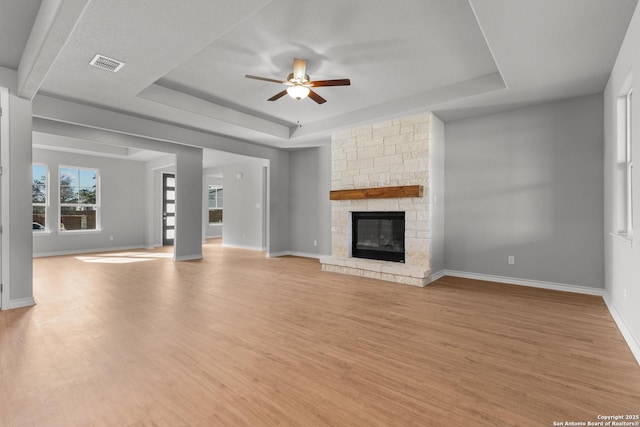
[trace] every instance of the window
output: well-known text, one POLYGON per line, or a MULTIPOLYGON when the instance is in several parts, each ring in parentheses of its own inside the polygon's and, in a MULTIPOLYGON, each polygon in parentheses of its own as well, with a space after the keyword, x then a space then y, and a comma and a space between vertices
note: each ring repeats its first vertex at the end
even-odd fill
POLYGON ((631 88, 625 97, 626 109, 626 133, 625 138, 626 154, 625 158, 626 174, 626 231, 629 237, 631 237, 633 233, 633 208, 632 175, 633 170, 632 151, 632 143, 631 139, 632 135, 632 97, 633 91, 631 88))
POLYGON ((618 96, 617 115, 617 131, 615 193, 615 222, 612 234, 623 239, 630 245, 633 239, 633 167, 632 144, 631 140, 632 134, 633 90, 631 74, 628 75, 618 96))
POLYGON ((62 231, 85 230, 98 230, 98 225, 99 175, 97 170, 82 168, 61 166, 59 170, 60 219, 59 229, 62 231))
POLYGON ((223 215, 223 187, 214 185, 209 185, 208 189, 209 197, 208 195, 209 203, 209 224, 221 224, 223 215))
POLYGON ((623 87, 622 93, 618 100, 618 140, 616 158, 616 167, 617 171, 616 184, 616 215, 617 217, 615 234, 631 242, 633 234, 633 187, 632 183, 633 173, 632 144, 632 110, 633 90, 631 84, 631 76, 629 76, 623 87))
POLYGON ((49 198, 48 195, 48 169, 46 165, 38 164, 32 164, 32 227, 34 232, 44 232, 47 228, 47 214, 49 198))

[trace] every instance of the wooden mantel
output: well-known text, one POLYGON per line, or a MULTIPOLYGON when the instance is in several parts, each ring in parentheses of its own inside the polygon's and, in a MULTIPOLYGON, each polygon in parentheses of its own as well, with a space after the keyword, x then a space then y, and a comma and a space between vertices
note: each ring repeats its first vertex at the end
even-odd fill
POLYGON ((340 190, 335 190, 330 192, 330 200, 345 200, 368 199, 391 198, 423 197, 423 185, 408 185, 406 186, 380 187, 340 190))

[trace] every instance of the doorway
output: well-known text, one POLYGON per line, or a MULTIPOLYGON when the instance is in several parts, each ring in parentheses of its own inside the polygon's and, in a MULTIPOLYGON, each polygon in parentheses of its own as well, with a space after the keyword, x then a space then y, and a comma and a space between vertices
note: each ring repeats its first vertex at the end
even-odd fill
POLYGON ((163 214, 162 235, 162 242, 163 246, 173 246, 175 237, 176 212, 175 195, 176 191, 175 182, 175 174, 165 174, 163 176, 163 185, 162 189, 163 195, 162 210, 163 214))

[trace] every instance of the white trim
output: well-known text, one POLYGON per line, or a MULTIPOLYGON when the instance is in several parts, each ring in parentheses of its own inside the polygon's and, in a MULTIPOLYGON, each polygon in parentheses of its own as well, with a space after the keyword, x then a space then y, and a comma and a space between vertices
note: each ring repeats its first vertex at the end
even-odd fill
POLYGON ((629 234, 625 233, 619 233, 611 232, 610 235, 611 236, 616 240, 630 247, 633 247, 633 239, 629 234))
MULTIPOLYGON (((289 251, 281 251, 279 252, 267 252, 266 257, 271 258, 279 257, 283 256, 287 256, 291 254, 289 251)), ((223 245, 224 247, 224 244, 223 245)))
MULTIPOLYGON (((63 251, 45 252, 35 253, 33 255, 34 258, 45 257, 57 256, 70 255, 85 254, 94 253, 100 253, 116 251, 131 250, 140 249, 144 247, 137 245, 135 246, 107 247, 88 249, 73 250, 63 251)), ((155 249, 153 248, 144 248, 147 249, 155 249)))
POLYGON ((431 283, 445 276, 447 270, 440 270, 439 272, 432 274, 431 274, 429 283, 431 283))
POLYGON ((202 254, 196 254, 192 255, 175 256, 173 261, 179 261, 177 262, 184 261, 198 260, 203 259, 203 257, 202 254))
POLYGON ((259 247, 240 245, 223 243, 222 246, 225 247, 239 249, 243 249, 261 252, 265 250, 261 247, 259 247))
POLYGON ((8 309, 14 309, 32 306, 36 305, 36 303, 34 297, 26 297, 28 298, 23 298, 15 300, 10 300, 9 302, 8 309))
POLYGON ((3 232, 0 239, 1 263, 0 269, 1 273, 0 282, 3 283, 3 291, 0 297, 0 309, 7 309, 11 307, 10 298, 11 291, 10 268, 10 212, 9 208, 10 198, 10 188, 9 183, 10 179, 9 144, 10 146, 9 117, 10 113, 9 104, 9 89, 0 86, 0 107, 2 110, 2 115, 0 118, 0 160, 3 173, 0 179, 1 187, 0 192, 2 199, 0 202, 1 209, 0 214, 0 220, 3 227, 3 232))
POLYGON ((618 328, 639 365, 640 365, 640 342, 636 339, 631 331, 627 326, 615 307, 611 298, 608 292, 604 293, 603 298, 608 309, 618 328))
POLYGON ((319 260, 323 255, 310 253, 293 251, 289 251, 287 255, 294 256, 308 258, 317 259, 319 260))
POLYGON ((509 277, 489 275, 451 270, 444 270, 444 275, 465 278, 488 281, 502 283, 539 288, 561 291, 600 296, 604 296, 605 290, 601 288, 596 288, 551 282, 539 281, 509 277))

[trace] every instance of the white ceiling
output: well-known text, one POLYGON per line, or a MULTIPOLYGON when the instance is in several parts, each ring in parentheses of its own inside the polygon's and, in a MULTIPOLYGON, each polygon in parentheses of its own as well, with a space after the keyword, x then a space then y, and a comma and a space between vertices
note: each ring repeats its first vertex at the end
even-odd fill
MULTIPOLYGON (((37 80, 38 93, 264 145, 287 149, 326 142, 332 130, 429 109, 448 121, 522 105, 602 92, 638 0, 401 0, 326 0, 321 3, 299 0, 191 0, 185 3, 168 0, 57 0, 76 4, 37 22, 32 34, 73 19, 66 40, 57 44, 44 38, 40 55, 55 58, 44 72, 32 72, 30 81, 37 80), (351 78, 350 87, 323 87, 316 91, 328 101, 320 106, 309 99, 296 101, 286 96, 273 103, 266 100, 284 88, 277 84, 243 78, 245 73, 283 80, 291 70, 293 57, 306 59, 311 79, 351 78), (97 52, 127 63, 117 74, 87 66, 97 52)), ((0 65, 16 69, 40 1, 31 0, 0 0, 0 65)), ((42 0, 49 6, 56 0, 42 0)))

